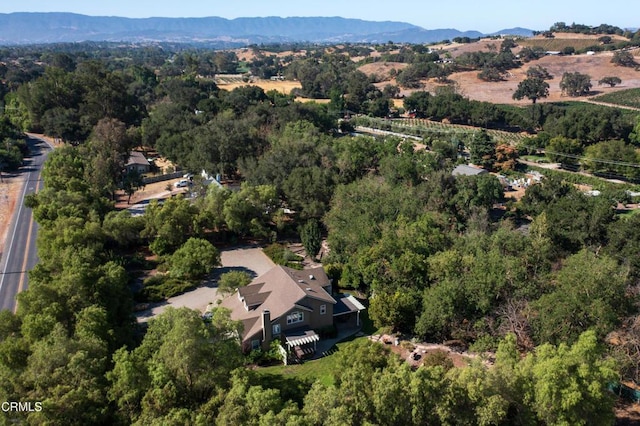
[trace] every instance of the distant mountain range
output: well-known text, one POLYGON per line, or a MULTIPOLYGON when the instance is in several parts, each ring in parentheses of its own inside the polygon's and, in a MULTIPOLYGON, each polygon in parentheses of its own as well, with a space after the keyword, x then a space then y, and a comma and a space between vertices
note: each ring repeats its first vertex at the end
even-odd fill
MULTIPOLYGON (((131 42, 177 42, 210 45, 214 47, 233 47, 264 43, 311 42, 317 43, 360 42, 374 43, 391 41, 395 42, 430 43, 458 37, 476 38, 485 35, 476 31, 461 31, 454 29, 442 29, 428 30, 408 23, 387 21, 379 22, 333 17, 297 17, 283 18, 277 17, 228 19, 217 17, 193 18, 154 18, 136 19, 117 17, 98 17, 67 13, 13 13, 0 15, 0 44, 5 45, 92 41, 131 42)), ((532 36, 532 30, 520 28, 499 31, 488 35, 507 34, 532 36)))

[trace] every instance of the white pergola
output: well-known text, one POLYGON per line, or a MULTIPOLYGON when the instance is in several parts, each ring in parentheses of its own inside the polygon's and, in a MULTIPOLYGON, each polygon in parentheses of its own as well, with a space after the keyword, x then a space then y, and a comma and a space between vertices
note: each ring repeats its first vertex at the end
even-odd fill
POLYGON ((314 351, 316 348, 316 342, 320 340, 319 336, 312 330, 308 330, 303 332, 299 334, 291 335, 285 335, 286 339, 286 343, 289 350, 294 347, 303 345, 311 343, 314 343, 314 351))

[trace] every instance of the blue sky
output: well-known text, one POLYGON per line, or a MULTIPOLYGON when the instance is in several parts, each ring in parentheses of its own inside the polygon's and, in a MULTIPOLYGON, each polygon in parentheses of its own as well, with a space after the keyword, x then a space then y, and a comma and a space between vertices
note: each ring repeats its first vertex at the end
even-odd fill
POLYGON ((278 1, 256 0, 225 1, 163 0, 2 0, 0 6, 0 13, 23 12, 71 12, 95 16, 117 16, 140 18, 156 16, 167 17, 191 17, 220 16, 226 18, 266 16, 338 16, 379 21, 389 20, 408 22, 428 29, 451 28, 489 32, 518 26, 538 30, 546 29, 554 23, 562 21, 568 24, 573 22, 591 25, 605 23, 622 27, 640 27, 640 1, 636 0, 440 0, 369 1, 353 0, 282 0, 278 1))

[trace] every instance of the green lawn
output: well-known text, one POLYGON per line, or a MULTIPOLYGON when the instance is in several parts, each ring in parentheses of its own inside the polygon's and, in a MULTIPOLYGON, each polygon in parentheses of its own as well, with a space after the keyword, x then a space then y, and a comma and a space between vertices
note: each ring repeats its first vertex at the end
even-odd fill
POLYGON ((523 159, 532 162, 542 163, 541 162, 547 163, 550 161, 543 155, 524 155, 519 157, 523 159))
MULTIPOLYGON (((334 377, 333 375, 336 370, 336 356, 333 354, 316 360, 307 361, 302 364, 288 365, 289 366, 282 365, 260 368, 256 369, 256 373, 267 376, 274 375, 305 381, 311 383, 318 380, 322 383, 328 386, 334 384, 334 377)), ((335 348, 336 353, 346 344, 354 338, 351 338, 344 342, 338 343, 335 348)))
MULTIPOLYGON (((255 370, 257 374, 271 378, 279 376, 286 380, 290 379, 312 383, 318 380, 322 383, 328 386, 334 384, 334 379, 333 374, 336 370, 336 359, 335 352, 339 351, 347 344, 357 339, 364 339, 367 337, 358 337, 352 336, 334 346, 334 354, 315 360, 307 361, 302 364, 269 366, 271 367, 260 367, 255 370)), ((378 334, 378 329, 373 325, 373 321, 369 318, 367 310, 360 312, 360 318, 362 326, 362 332, 367 335, 378 334)))
POLYGON ((632 210, 628 210, 624 211, 618 213, 619 216, 623 218, 628 218, 635 215, 640 215, 640 209, 636 209, 632 210))
MULTIPOLYGON (((358 337, 352 336, 334 346, 334 354, 315 360, 307 361, 302 364, 269 366, 256 369, 256 374, 267 376, 281 376, 285 379, 295 379, 311 383, 319 380, 326 385, 332 385, 334 381, 333 373, 336 371, 335 358, 336 360, 335 352, 339 351, 350 342, 357 339, 364 339, 367 337, 358 337)), ((377 333, 378 331, 374 326, 368 315, 368 311, 362 311, 360 315, 362 326, 362 332, 368 335, 377 333)))

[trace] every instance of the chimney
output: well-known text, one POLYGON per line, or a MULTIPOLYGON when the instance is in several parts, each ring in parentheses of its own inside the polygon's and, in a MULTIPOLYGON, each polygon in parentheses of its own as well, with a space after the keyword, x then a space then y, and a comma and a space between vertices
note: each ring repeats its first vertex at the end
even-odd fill
POLYGON ((262 318, 263 338, 263 342, 270 343, 272 339, 272 332, 270 316, 270 311, 268 310, 264 310, 262 314, 262 318))

